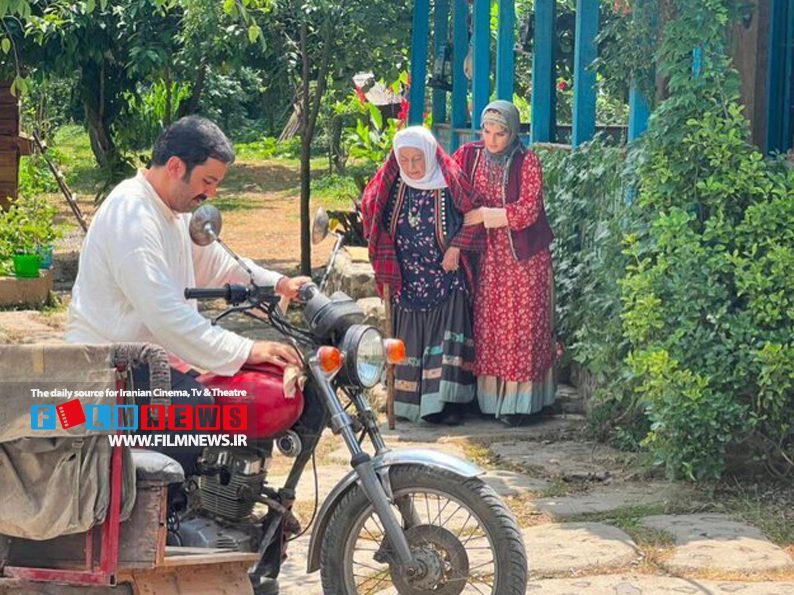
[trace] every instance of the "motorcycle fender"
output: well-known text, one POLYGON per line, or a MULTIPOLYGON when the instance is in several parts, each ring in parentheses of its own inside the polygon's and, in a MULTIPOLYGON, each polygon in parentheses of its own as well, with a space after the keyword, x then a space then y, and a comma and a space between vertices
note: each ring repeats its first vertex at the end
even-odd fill
MULTIPOLYGON (((454 456, 440 452, 423 449, 405 449, 407 450, 388 451, 373 459, 375 470, 379 472, 394 466, 407 465, 420 465, 453 473, 465 479, 480 476, 485 472, 469 462, 454 456)), ((337 506, 358 480, 355 470, 351 470, 334 488, 326 498, 317 516, 310 540, 307 564, 307 572, 311 573, 320 569, 320 549, 329 521, 337 506)))

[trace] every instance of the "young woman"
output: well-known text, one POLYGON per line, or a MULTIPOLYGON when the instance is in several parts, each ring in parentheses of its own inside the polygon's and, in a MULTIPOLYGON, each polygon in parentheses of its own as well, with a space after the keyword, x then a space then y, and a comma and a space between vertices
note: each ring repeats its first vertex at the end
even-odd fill
POLYGON ((553 273, 549 246, 553 237, 543 206, 541 165, 537 155, 525 148, 519 138, 519 115, 515 106, 505 101, 495 101, 485 108, 482 119, 482 140, 462 146, 453 157, 468 175, 475 192, 482 197, 482 207, 469 212, 465 218, 466 224, 484 223, 487 234, 487 246, 481 262, 475 290, 474 321, 476 356, 474 369, 478 384, 478 400, 480 409, 510 424, 519 424, 525 416, 553 403, 556 391, 553 339, 553 273))
POLYGON ((463 214, 473 209, 470 186, 458 166, 438 145, 431 132, 420 126, 406 128, 396 134, 390 156, 365 189, 362 200, 364 227, 368 238, 370 259, 374 268, 379 291, 388 283, 392 298, 392 323, 395 334, 406 342, 407 360, 395 369, 395 415, 414 421, 421 419, 435 423, 460 424, 460 406, 473 400, 475 395, 475 381, 472 371, 474 352, 470 304, 470 268, 466 259, 461 257, 461 248, 476 248, 476 226, 463 228, 463 214))

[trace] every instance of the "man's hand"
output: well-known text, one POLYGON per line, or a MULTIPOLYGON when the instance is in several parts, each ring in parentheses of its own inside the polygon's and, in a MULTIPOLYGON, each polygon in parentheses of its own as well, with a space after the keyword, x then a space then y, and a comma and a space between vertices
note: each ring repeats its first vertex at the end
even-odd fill
POLYGON ((292 278, 282 277, 277 284, 275 290, 278 294, 291 299, 297 297, 299 289, 304 285, 312 281, 311 277, 301 276, 292 278))
POLYGON ((448 272, 452 272, 457 270, 459 266, 460 249, 451 245, 446 251, 443 258, 442 263, 442 267, 444 271, 448 272))
POLYGON ((470 211, 464 215, 464 225, 468 226, 483 223, 483 217, 482 208, 477 208, 470 211))
POLYGON ((251 364, 270 363, 282 368, 291 365, 301 366, 302 365, 297 353, 294 348, 285 344, 269 341, 258 341, 254 343, 246 363, 251 364))

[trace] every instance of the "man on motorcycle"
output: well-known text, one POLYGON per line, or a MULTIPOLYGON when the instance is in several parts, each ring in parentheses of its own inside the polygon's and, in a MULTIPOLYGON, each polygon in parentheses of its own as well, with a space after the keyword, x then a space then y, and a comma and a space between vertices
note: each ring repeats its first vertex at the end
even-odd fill
MULTIPOLYGON (((66 340, 73 343, 151 342, 158 344, 187 363, 219 374, 232 375, 244 364, 271 363, 281 367, 300 363, 295 351, 287 345, 269 341, 253 341, 216 326, 198 312, 195 301, 187 301, 183 294, 185 287, 219 286, 225 283, 248 283, 248 273, 216 243, 201 247, 194 245, 189 236, 190 212, 215 194, 235 156, 231 144, 220 128, 207 119, 190 116, 178 120, 161 133, 154 146, 151 167, 116 186, 96 212, 83 244, 69 310, 66 340)), ((278 294, 294 298, 300 286, 311 279, 304 277, 287 278, 245 260, 258 285, 273 286, 278 294)), ((172 387, 186 391, 200 387, 191 376, 172 369, 172 387)), ((182 402, 192 405, 207 404, 207 398, 190 397, 182 402)), ((186 466, 190 469, 191 461, 179 460, 186 466)))

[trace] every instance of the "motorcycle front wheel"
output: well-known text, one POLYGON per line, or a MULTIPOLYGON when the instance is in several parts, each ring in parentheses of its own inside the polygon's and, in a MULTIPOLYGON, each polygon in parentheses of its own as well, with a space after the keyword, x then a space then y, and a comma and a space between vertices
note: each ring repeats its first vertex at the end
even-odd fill
POLYGON ((519 527, 513 515, 493 489, 478 478, 464 479, 448 472, 414 465, 392 467, 390 475, 395 502, 392 508, 400 519, 410 547, 418 564, 414 569, 401 568, 392 555, 381 524, 364 492, 357 484, 346 494, 332 515, 323 540, 320 561, 323 591, 325 595, 458 595, 463 594, 524 595, 527 582, 527 561, 525 548, 519 527))

